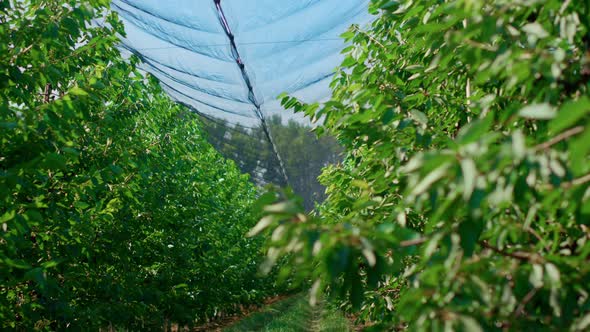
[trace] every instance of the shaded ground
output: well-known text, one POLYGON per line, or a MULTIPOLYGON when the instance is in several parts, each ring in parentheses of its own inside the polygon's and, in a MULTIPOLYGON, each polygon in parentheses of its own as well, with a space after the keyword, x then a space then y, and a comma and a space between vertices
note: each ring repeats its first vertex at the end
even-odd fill
MULTIPOLYGON (((242 314, 240 314, 229 316, 219 319, 217 319, 209 323, 204 324, 192 329, 192 331, 198 332, 205 331, 223 331, 224 328, 232 325, 237 322, 250 316, 258 312, 262 312, 273 306, 273 304, 277 303, 276 306, 284 302, 288 302, 291 297, 292 296, 286 295, 279 296, 267 299, 262 307, 252 306, 245 308, 242 314)), ((177 329, 172 329, 172 332, 184 330, 176 328, 177 329)))

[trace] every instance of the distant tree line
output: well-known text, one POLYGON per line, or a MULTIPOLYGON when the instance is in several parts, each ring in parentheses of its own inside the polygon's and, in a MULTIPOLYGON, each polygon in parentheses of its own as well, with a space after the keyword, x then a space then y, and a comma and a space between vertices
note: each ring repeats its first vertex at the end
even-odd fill
POLYGON ((316 179, 325 165, 337 163, 341 158, 341 148, 335 139, 329 136, 317 137, 310 127, 292 120, 284 124, 280 116, 275 115, 267 120, 273 140, 283 161, 288 178, 288 184, 282 174, 278 159, 264 132, 262 125, 252 128, 248 128, 239 124, 234 126, 222 120, 203 119, 211 143, 225 157, 233 159, 242 171, 251 175, 252 180, 260 187, 270 183, 283 186, 288 185, 292 187, 294 191, 303 197, 305 209, 310 210, 314 207, 314 203, 323 201, 325 197, 325 189, 316 179))

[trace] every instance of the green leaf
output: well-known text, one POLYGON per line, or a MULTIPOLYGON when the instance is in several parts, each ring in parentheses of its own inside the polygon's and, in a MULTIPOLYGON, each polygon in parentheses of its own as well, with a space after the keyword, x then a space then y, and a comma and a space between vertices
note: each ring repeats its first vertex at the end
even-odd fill
POLYGON ((275 202, 277 199, 276 193, 272 191, 269 191, 260 196, 254 203, 252 206, 252 211, 257 214, 262 212, 264 209, 264 207, 270 204, 275 202))
POLYGON ((383 114, 382 118, 381 119, 382 123, 385 125, 389 124, 394 118, 395 116, 395 112, 391 109, 387 109, 383 114))
POLYGON ((521 130, 516 130, 512 135, 512 147, 515 157, 519 160, 520 160, 525 157, 526 153, 526 147, 525 138, 521 130))
POLYGON ((544 286, 543 279, 543 270, 542 266, 537 264, 533 264, 531 272, 529 278, 531 285, 536 288, 540 288, 544 286))
POLYGON ((552 133, 557 134, 563 130, 568 128, 575 124, 581 119, 587 115, 590 111, 590 99, 586 96, 582 96, 579 100, 575 101, 571 101, 563 105, 557 114, 557 115, 549 124, 549 128, 552 133))
POLYGON ((354 31, 350 31, 350 30, 341 34, 340 37, 344 39, 345 40, 349 40, 353 38, 356 35, 354 31))
POLYGON ((441 165, 435 169, 427 175, 419 182, 413 188, 410 195, 415 196, 420 195, 429 190, 430 186, 445 176, 450 165, 447 163, 441 165))
POLYGON ((44 161, 44 166, 49 169, 58 170, 65 170, 67 167, 66 158, 62 155, 60 155, 56 153, 50 153, 45 156, 44 161))
POLYGON ((464 332, 482 332, 484 331, 480 324, 472 317, 461 315, 459 318, 464 328, 464 332))
POLYGON ((27 269, 27 270, 32 268, 30 264, 29 264, 23 260, 19 259, 15 260, 13 260, 7 257, 5 258, 3 258, 4 263, 8 266, 19 269, 27 269))
POLYGON ((90 205, 88 203, 80 201, 78 201, 74 203, 74 207, 80 209, 87 209, 90 205))
POLYGON ((281 202, 266 206, 264 209, 265 212, 272 213, 277 213, 292 214, 296 213, 301 212, 299 206, 292 200, 287 201, 281 202))
POLYGON ((341 64, 341 67, 348 68, 346 67, 350 67, 357 63, 357 61, 351 56, 347 56, 341 64))
POLYGON ((521 117, 532 119, 538 119, 543 120, 550 119, 554 118, 557 114, 554 107, 547 103, 541 103, 537 104, 533 104, 523 108, 518 112, 521 117))
POLYGON ((475 188, 477 176, 477 171, 475 163, 472 159, 465 158, 461 160, 461 166, 463 178, 464 186, 463 197, 466 201, 470 198, 475 188))
POLYGON ((544 29, 542 25, 536 22, 535 22, 524 25, 522 28, 523 31, 538 38, 545 38, 549 36, 549 33, 544 29))
POLYGON ((473 142, 480 140, 485 133, 489 132, 490 129, 493 123, 493 115, 489 115, 481 119, 475 120, 463 127, 459 132, 457 136, 457 143, 461 145, 466 145, 473 142))
POLYGON ((418 110, 414 109, 410 111, 410 113, 411 117, 420 124, 424 126, 426 126, 428 123, 428 119, 426 115, 422 112, 418 110))
POLYGON ((78 96, 86 96, 89 94, 86 91, 79 87, 76 86, 72 88, 69 91, 70 94, 78 96))
POLYGON ((590 328, 590 313, 589 313, 585 315, 576 320, 572 327, 572 331, 587 331, 588 328, 590 328))
POLYGON ((247 236, 251 237, 257 235, 273 223, 275 219, 273 216, 266 216, 262 218, 261 218, 259 222, 248 232, 247 236))
POLYGON ((560 274, 559 270, 554 264, 550 263, 546 263, 545 266, 545 270, 549 281, 551 285, 556 286, 560 285, 560 274))
POLYGON ((359 180, 356 179, 351 181, 351 185, 352 185, 361 189, 366 190, 370 188, 369 184, 367 182, 360 180, 359 180))
POLYGON ((484 227, 482 224, 474 220, 467 220, 459 225, 458 231, 460 236, 461 246, 463 248, 465 257, 471 257, 475 249, 481 233, 484 227))
POLYGON ((588 155, 590 152, 590 128, 585 128, 585 130, 580 134, 570 138, 570 154, 571 166, 576 174, 582 175, 582 173, 587 171, 588 165, 588 155))
POLYGON ((60 262, 56 260, 52 260, 50 261, 49 261, 42 263, 42 267, 45 269, 49 269, 58 266, 60 262))
POLYGON ((11 210, 6 212, 0 217, 0 223, 3 223, 12 220, 15 216, 17 211, 11 210))

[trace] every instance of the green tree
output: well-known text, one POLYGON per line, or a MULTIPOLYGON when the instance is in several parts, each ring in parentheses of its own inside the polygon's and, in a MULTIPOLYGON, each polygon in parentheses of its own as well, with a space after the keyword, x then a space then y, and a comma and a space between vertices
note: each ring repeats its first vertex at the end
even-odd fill
POLYGON ((116 48, 117 34, 123 34, 122 26, 106 1, 25 1, 17 0, 0 2, 0 68, 0 328, 5 329, 30 330, 97 330, 108 327, 142 330, 162 329, 167 324, 189 325, 238 310, 241 304, 258 302, 275 291, 271 284, 257 278, 261 241, 243 237, 255 221, 249 207, 256 194, 255 188, 233 163, 224 159, 206 142, 196 115, 171 101, 152 77, 145 77, 135 67, 137 58, 123 59, 116 48))
POLYGON ((587 330, 590 325, 590 275, 589 258, 590 182, 590 3, 586 1, 505 1, 459 0, 393 1, 375 0, 370 9, 378 17, 367 31, 354 26, 342 36, 353 44, 345 49, 346 56, 333 83, 333 98, 323 105, 304 105, 292 98, 283 98, 283 105, 312 117, 326 117, 323 129, 334 134, 347 150, 344 163, 326 169, 320 178, 327 186, 328 198, 315 217, 303 216, 298 199, 287 193, 265 195, 280 201, 266 208, 266 215, 252 231, 252 235, 268 227, 274 230, 267 265, 286 254, 293 262, 285 265, 283 274, 294 268, 301 280, 313 280, 312 293, 323 288, 343 297, 378 329, 432 330, 587 330))

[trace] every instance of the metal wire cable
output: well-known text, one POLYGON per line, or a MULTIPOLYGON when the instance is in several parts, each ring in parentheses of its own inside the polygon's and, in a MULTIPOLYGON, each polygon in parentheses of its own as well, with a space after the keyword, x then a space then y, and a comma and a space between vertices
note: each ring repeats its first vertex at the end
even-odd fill
POLYGON ((265 116, 262 112, 259 101, 257 101, 253 86, 244 64, 241 58, 235 42, 234 36, 228 23, 221 5, 221 0, 214 0, 214 2, 218 12, 219 19, 230 41, 232 52, 248 89, 250 102, 256 107, 255 112, 261 122, 263 130, 267 138, 270 143, 279 163, 281 173, 284 178, 287 185, 289 185, 289 179, 282 159, 270 132, 270 129, 266 122, 265 116))

